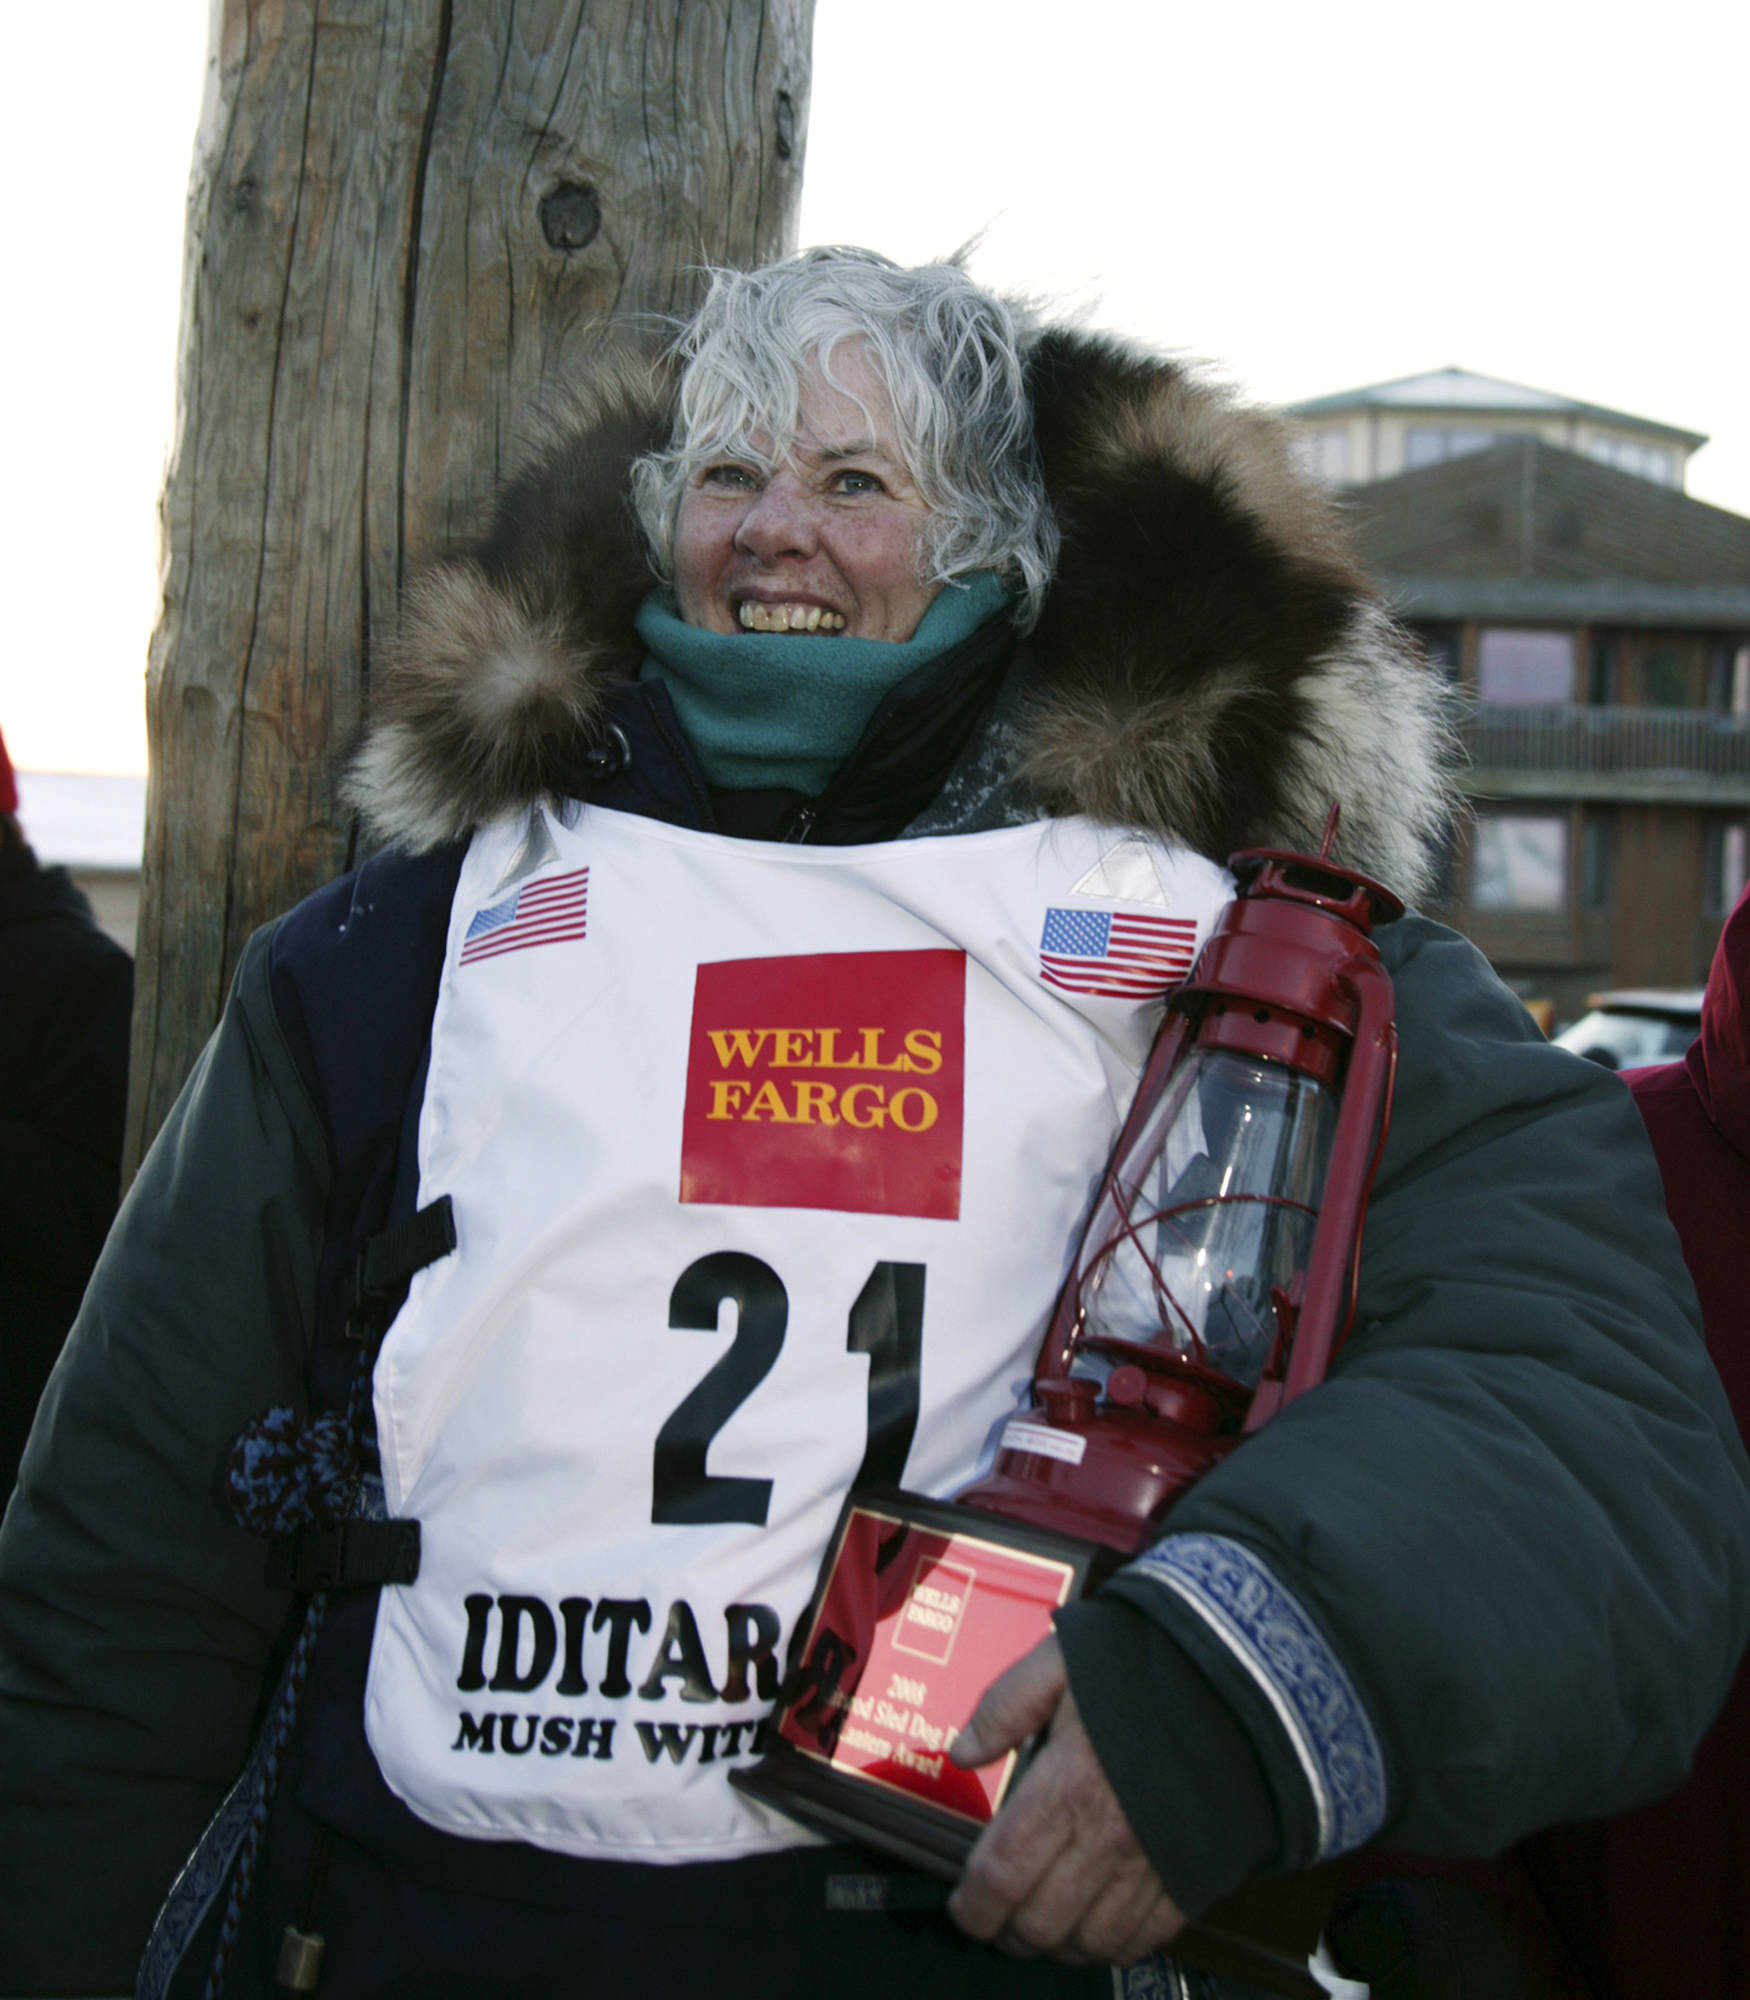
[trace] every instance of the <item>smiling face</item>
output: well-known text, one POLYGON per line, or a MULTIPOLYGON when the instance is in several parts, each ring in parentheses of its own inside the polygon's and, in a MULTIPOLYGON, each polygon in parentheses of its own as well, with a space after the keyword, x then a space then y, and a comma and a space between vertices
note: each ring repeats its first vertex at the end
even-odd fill
POLYGON ((771 469, 731 451, 705 460, 691 480, 680 504, 674 536, 673 573, 678 611, 686 623, 724 634, 754 631, 839 633, 890 641, 907 641, 941 586, 919 580, 922 525, 930 511, 903 462, 888 394, 873 366, 855 350, 840 350, 834 370, 855 395, 840 392, 813 370, 803 379, 800 398, 801 427, 791 454, 771 469))

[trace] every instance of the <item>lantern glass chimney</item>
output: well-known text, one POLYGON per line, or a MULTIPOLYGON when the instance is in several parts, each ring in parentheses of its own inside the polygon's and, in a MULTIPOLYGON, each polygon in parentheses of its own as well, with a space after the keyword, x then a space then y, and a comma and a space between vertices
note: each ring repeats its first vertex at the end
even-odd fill
POLYGON ((1256 1386, 1277 1337, 1276 1292, 1290 1299, 1310 1254, 1338 1107, 1335 1090, 1281 1062, 1228 1049, 1193 1047, 1168 1075, 1160 1100, 1119 1163, 1085 1236, 1078 1277, 1083 1318, 1078 1345, 1113 1356, 1213 1373, 1244 1389, 1256 1386))

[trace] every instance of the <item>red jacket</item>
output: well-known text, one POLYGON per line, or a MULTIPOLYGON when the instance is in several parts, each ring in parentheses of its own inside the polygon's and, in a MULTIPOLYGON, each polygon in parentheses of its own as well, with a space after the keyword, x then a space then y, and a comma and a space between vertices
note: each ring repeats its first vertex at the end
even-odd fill
MULTIPOLYGON (((1746 1658, 1724 1709, 1697 1754, 1691 1777, 1677 1793, 1653 1806, 1591 1826, 1567 1829, 1534 1844, 1528 1857, 1550 1913, 1600 2000, 1679 2000, 1750 1995, 1750 1662, 1746 1658)), ((1633 1072, 1627 1079, 1647 1125, 1661 1167, 1668 1206, 1699 1294, 1708 1345, 1744 1434, 1750 1439, 1750 895, 1747 890, 1724 929, 1710 972, 1699 1036, 1682 1061, 1633 1072)))

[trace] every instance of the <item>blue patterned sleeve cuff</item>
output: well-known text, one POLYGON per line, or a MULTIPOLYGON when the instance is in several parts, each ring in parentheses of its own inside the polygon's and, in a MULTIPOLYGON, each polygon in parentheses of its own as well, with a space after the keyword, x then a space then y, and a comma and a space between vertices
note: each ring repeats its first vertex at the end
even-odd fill
POLYGON ((1379 1831, 1387 1811, 1386 1768, 1380 1741, 1353 1681, 1304 1608, 1251 1549, 1222 1535, 1190 1533, 1169 1536, 1119 1573, 1167 1590, 1195 1615, 1255 1685, 1279 1721, 1306 1778, 1316 1811, 1319 1860, 1356 1848, 1379 1831))

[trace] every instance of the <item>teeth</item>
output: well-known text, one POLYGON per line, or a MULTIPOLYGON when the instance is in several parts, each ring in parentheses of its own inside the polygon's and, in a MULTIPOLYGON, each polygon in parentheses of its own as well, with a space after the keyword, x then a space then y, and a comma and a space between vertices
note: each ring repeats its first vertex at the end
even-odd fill
POLYGON ((739 605, 738 620, 744 630, 773 633, 810 632, 836 633, 845 630, 847 622, 843 615, 814 605, 788 604, 770 604, 748 600, 739 605))

